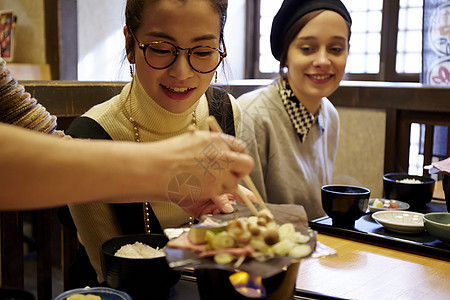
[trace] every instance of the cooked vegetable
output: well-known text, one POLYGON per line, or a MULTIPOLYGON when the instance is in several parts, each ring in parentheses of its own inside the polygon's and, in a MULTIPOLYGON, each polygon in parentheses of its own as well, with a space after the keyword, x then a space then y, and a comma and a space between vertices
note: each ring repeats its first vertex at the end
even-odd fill
POLYGON ((310 238, 308 235, 305 235, 299 232, 295 232, 293 233, 287 237, 285 237, 295 243, 300 244, 304 244, 309 242, 310 238))
POLYGON ((280 226, 276 224, 270 211, 266 209, 259 212, 258 216, 253 216, 246 218, 237 218, 229 221, 220 232, 213 232, 213 230, 206 230, 203 240, 207 243, 205 250, 220 251, 214 254, 214 260, 218 263, 226 264, 235 260, 235 254, 245 260, 245 255, 237 254, 229 248, 242 248, 247 247, 252 250, 246 254, 260 261, 264 261, 276 255, 280 256, 284 256, 288 255, 297 258, 305 257, 311 253, 312 249, 307 243, 310 241, 310 236, 296 231, 293 224, 287 223, 280 226))
POLYGON ((276 254, 280 256, 284 256, 288 254, 291 250, 293 248, 297 245, 288 239, 285 239, 281 241, 272 246, 273 249, 275 253, 276 254))
POLYGON ((190 231, 189 229, 188 237, 191 242, 195 244, 203 244, 207 242, 206 239, 206 232, 208 231, 215 232, 219 232, 224 230, 226 226, 210 226, 206 225, 206 226, 196 224, 191 226, 190 231))
POLYGON ((234 260, 234 256, 228 253, 217 253, 214 257, 214 261, 219 264, 226 264, 232 262, 234 260))
POLYGON ((222 231, 214 236, 210 244, 211 245, 213 249, 220 249, 233 248, 236 244, 236 242, 234 238, 231 234, 226 231, 222 231))
POLYGON ((256 224, 254 224, 248 223, 248 229, 252 236, 257 236, 262 232, 261 227, 256 224))
POLYGON ((262 226, 266 226, 267 224, 267 219, 262 217, 258 217, 257 224, 257 225, 262 226))
POLYGON ((388 207, 390 209, 395 209, 399 208, 399 204, 397 203, 395 203, 391 202, 388 207))
POLYGON ((265 243, 262 239, 252 239, 250 242, 250 246, 251 246, 258 251, 265 254, 266 253, 270 252, 271 248, 270 246, 265 243))
POLYGON ((284 239, 289 237, 290 236, 295 233, 295 229, 293 224, 291 223, 285 223, 280 226, 278 230, 280 238, 280 239, 284 239))
POLYGON ((304 257, 310 254, 312 250, 310 246, 307 244, 303 244, 301 245, 297 245, 292 248, 289 252, 289 256, 296 258, 299 258, 304 257))
POLYGON ((249 231, 245 230, 247 231, 243 231, 237 238, 238 244, 241 245, 247 245, 250 241, 252 237, 252 235, 249 231))
POLYGON ((279 242, 279 237, 278 230, 275 226, 275 228, 271 228, 266 230, 264 234, 264 242, 268 245, 273 245, 279 242))
POLYGON ((377 199, 375 199, 372 205, 373 207, 382 208, 383 208, 383 202, 377 199))

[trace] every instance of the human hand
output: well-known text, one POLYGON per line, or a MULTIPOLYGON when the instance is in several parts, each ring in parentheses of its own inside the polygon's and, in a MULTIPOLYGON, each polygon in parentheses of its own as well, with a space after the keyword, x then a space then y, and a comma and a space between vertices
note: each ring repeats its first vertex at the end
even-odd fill
POLYGON ((234 210, 232 206, 235 202, 232 194, 221 194, 223 195, 218 195, 211 198, 211 199, 193 202, 189 205, 179 205, 191 215, 197 219, 204 215, 212 215, 222 213, 232 213, 234 210))
MULTIPOLYGON (((244 203, 240 196, 236 193, 228 193, 216 196, 215 196, 208 200, 204 201, 195 202, 191 205, 185 206, 181 206, 193 216, 198 219, 203 215, 207 215, 208 214, 212 215, 222 213, 228 214, 234 211, 233 205, 238 201, 244 203)), ((241 185, 240 187, 242 191, 248 198, 253 203, 257 203, 257 200, 255 196, 251 191, 241 185)))
POLYGON ((172 177, 169 186, 169 199, 172 191, 176 191, 179 197, 180 190, 185 189, 185 194, 189 192, 198 200, 210 199, 217 195, 236 192, 239 179, 249 174, 253 167, 253 160, 247 153, 246 147, 245 143, 231 136, 225 134, 202 131, 194 131, 169 140, 171 142, 166 144, 166 148, 170 149, 167 156, 172 160, 170 169, 165 168, 165 171, 170 171, 172 177))
MULTIPOLYGON (((238 193, 227 193, 220 195, 216 196, 211 199, 217 207, 213 210, 211 214, 226 213, 232 213, 234 210, 231 204, 235 204, 237 200, 245 205, 245 203, 238 193)), ((239 188, 249 200, 253 203, 257 203, 256 197, 252 191, 241 185, 239 185, 239 188)))

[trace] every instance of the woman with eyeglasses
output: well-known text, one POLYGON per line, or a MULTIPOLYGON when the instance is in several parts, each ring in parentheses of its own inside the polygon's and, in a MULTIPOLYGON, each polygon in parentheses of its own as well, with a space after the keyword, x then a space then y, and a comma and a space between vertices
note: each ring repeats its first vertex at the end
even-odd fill
MULTIPOLYGON (((224 91, 209 87, 218 67, 226 56, 224 33, 228 2, 224 0, 127 0, 125 12, 126 24, 124 28, 126 55, 130 65, 132 79, 117 96, 92 108, 70 126, 66 133, 77 138, 109 139, 122 141, 149 142, 158 141, 183 134, 193 129, 202 130, 210 130, 206 120, 209 115, 215 116, 225 133, 240 137, 240 112, 233 98, 224 91)), ((196 201, 203 185, 216 180, 212 170, 228 169, 230 161, 223 159, 221 151, 212 146, 200 153, 197 166, 204 169, 206 181, 201 181, 187 171, 175 176, 167 188, 167 196, 172 202, 150 202, 150 198, 138 204, 86 204, 70 206, 70 209, 81 243, 86 249, 90 262, 95 270, 94 279, 97 283, 103 282, 99 253, 99 248, 103 242, 115 236, 134 233, 163 233, 163 229, 186 226, 193 222, 194 218, 178 207, 175 203, 196 201)), ((79 287, 94 283, 85 281, 74 283, 71 287, 79 287)), ((239 196, 227 194, 216 197, 228 197, 231 202, 239 196)), ((82 279, 87 277, 84 268, 78 274, 85 274, 82 279)), ((186 165, 186 171, 191 166, 186 165)))
POLYGON ((243 95, 237 100, 241 106, 244 118, 242 139, 247 143, 250 155, 255 159, 255 166, 250 175, 265 201, 272 203, 283 203, 303 205, 310 220, 325 216, 321 201, 321 186, 331 183, 339 135, 339 118, 337 110, 327 98, 337 89, 344 75, 349 48, 351 16, 340 0, 284 0, 273 20, 270 38, 272 54, 280 63, 280 76, 271 85, 243 95))

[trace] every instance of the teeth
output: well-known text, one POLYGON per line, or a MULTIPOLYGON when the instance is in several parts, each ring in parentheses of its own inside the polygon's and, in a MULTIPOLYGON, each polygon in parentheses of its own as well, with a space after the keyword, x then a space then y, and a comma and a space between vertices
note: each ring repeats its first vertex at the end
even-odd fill
POLYGON ((172 92, 179 93, 183 93, 189 90, 189 88, 179 88, 173 87, 175 88, 166 87, 172 92))
POLYGON ((318 80, 323 80, 331 77, 331 75, 311 75, 312 78, 318 80))

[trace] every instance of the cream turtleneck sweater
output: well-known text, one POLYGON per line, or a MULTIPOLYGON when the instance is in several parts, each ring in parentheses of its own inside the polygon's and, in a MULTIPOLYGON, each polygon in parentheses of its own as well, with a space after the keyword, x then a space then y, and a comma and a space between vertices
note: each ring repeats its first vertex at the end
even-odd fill
MULTIPOLYGON (((193 112, 195 111, 197 126, 200 130, 208 130, 206 118, 209 114, 208 102, 205 94, 186 111, 178 114, 172 113, 164 109, 148 96, 135 74, 134 82, 126 85, 120 94, 107 101, 93 107, 83 115, 97 121, 114 140, 125 141, 135 141, 135 132, 129 118, 132 117, 138 125, 139 134, 141 142, 149 142, 162 140, 188 132, 189 126, 193 124, 193 112)), ((71 205, 70 210, 78 232, 79 239, 87 251, 90 261, 97 273, 99 282, 103 282, 99 252, 99 248, 103 242, 121 233, 114 211, 110 205, 105 203, 88 203, 76 205, 71 205)), ((190 216, 178 206, 170 202, 151 202, 152 207, 163 229, 181 227, 189 223, 190 216)), ((230 95, 234 118, 236 137, 241 137, 241 112, 234 98, 230 95)))
MULTIPOLYGON (((131 116, 138 125, 139 136, 142 142, 149 142, 162 140, 188 132, 189 125, 193 125, 193 111, 197 121, 197 127, 201 130, 208 130, 208 125, 205 118, 209 115, 208 103, 205 94, 187 110, 181 113, 173 113, 164 109, 155 102, 146 92, 142 86, 137 74, 134 76, 134 82, 126 85, 120 94, 105 102, 93 107, 84 115, 97 121, 114 140, 127 141, 133 141, 135 138, 135 132, 129 119, 131 116)), ((189 222, 189 215, 182 209, 178 206, 170 202, 153 202, 152 207, 163 228, 174 227, 179 227, 185 225, 189 222)), ((235 118, 235 123, 236 133, 240 133, 240 111, 233 97, 232 105, 235 118)))
POLYGON ((117 140, 134 141, 134 133, 133 126, 128 117, 132 117, 138 125, 140 135, 142 142, 147 142, 158 141, 182 134, 188 131, 188 127, 193 124, 193 118, 192 114, 195 110, 197 120, 198 128, 202 130, 207 130, 206 118, 208 115, 208 104, 205 94, 186 111, 182 113, 173 113, 166 110, 160 106, 152 99, 148 95, 142 86, 136 74, 134 82, 126 85, 120 94, 105 102, 91 108, 85 115, 95 120, 106 130, 113 140, 117 140))

